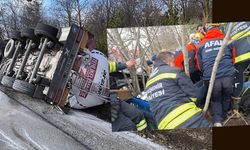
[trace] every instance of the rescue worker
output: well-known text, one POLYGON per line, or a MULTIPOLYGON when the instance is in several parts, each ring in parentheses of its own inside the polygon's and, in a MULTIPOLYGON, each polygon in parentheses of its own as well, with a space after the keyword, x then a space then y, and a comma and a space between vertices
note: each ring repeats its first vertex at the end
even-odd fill
POLYGON ((194 85, 190 79, 181 69, 174 67, 174 57, 171 52, 163 51, 158 54, 155 63, 155 67, 151 74, 147 83, 146 84, 145 92, 147 96, 146 100, 148 100, 150 104, 150 110, 152 111, 154 120, 155 120, 159 130, 171 129, 184 128, 197 128, 212 127, 211 123, 202 116, 202 110, 195 105, 196 98, 195 89, 194 85))
MULTIPOLYGON (((147 128, 147 123, 142 112, 139 111, 135 106, 131 105, 124 101, 122 101, 117 98, 117 94, 112 92, 110 93, 111 105, 111 112, 112 130, 113 132, 124 131, 141 131, 147 128)), ((109 62, 109 69, 110 73, 119 71, 127 68, 129 69, 135 66, 135 62, 134 60, 130 60, 125 63, 121 62, 109 62)))
MULTIPOLYGON (((230 109, 231 98, 233 90, 233 77, 235 72, 233 64, 232 56, 232 49, 227 47, 218 67, 218 68, 211 97, 211 105, 213 116, 213 120, 214 126, 222 126, 222 122, 226 119, 228 110, 230 109)), ((212 71, 214 65, 215 59, 222 44, 223 38, 225 37, 224 33, 220 30, 220 24, 212 24, 207 27, 207 32, 205 36, 199 44, 198 47, 198 57, 199 67, 203 74, 203 79, 207 87, 209 86, 209 82, 211 77, 212 71)))
MULTIPOLYGON (((190 40, 189 42, 186 46, 187 52, 188 50, 189 67, 190 77, 193 83, 200 81, 200 78, 201 74, 197 66, 196 56, 197 52, 197 51, 196 47, 198 43, 199 43, 201 39, 199 34, 192 33, 191 35, 190 33, 189 40, 190 40)), ((184 70, 184 56, 182 50, 175 52, 175 58, 174 62, 175 66, 179 68, 184 70)))
MULTIPOLYGON (((236 70, 236 74, 234 82, 234 89, 233 96, 236 97, 237 97, 242 93, 244 80, 243 73, 245 69, 249 66, 250 62, 250 31, 248 31, 248 32, 239 37, 239 38, 230 45, 229 46, 231 49, 232 47, 235 56, 235 60, 234 61, 236 70)), ((233 39, 234 39, 246 29, 249 27, 250 27, 250 22, 236 22, 232 30, 230 35, 232 40, 233 39)))
MULTIPOLYGON (((135 108, 135 106, 131 105, 124 101, 122 101, 117 98, 117 94, 112 92, 110 93, 111 105, 111 112, 112 130, 113 132, 124 131, 141 131, 147 128, 147 123, 142 112, 135 108)), ((135 66, 135 62, 134 60, 130 60, 125 63, 121 62, 109 62, 109 69, 110 73, 119 71, 127 68, 129 69, 135 66)))

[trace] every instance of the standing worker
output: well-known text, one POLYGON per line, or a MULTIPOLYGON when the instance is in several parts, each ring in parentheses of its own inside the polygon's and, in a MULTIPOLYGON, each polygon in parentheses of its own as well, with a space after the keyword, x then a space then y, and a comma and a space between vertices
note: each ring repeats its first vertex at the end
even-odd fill
MULTIPOLYGON (((190 34, 189 39, 190 40, 188 44, 186 46, 187 52, 188 50, 189 67, 190 77, 193 83, 200 81, 200 78, 201 74, 199 70, 198 70, 196 57, 197 53, 197 49, 196 47, 201 40, 200 34, 196 33, 197 34, 194 33, 190 34)), ((183 53, 184 52, 180 51, 175 54, 176 56, 174 62, 175 66, 179 68, 184 70, 184 58, 183 53)))
POLYGON ((152 111, 154 120, 155 120, 159 130, 171 129, 182 128, 198 128, 211 127, 211 125, 202 115, 202 110, 195 105, 196 97, 195 88, 192 82, 188 76, 181 70, 175 67, 173 62, 175 58, 171 52, 163 51, 158 54, 154 64, 155 68, 152 72, 146 85, 145 93, 147 94, 146 100, 148 100, 150 104, 150 110, 152 111))
MULTIPOLYGON (((228 110, 230 109, 231 98, 233 91, 233 79, 235 71, 233 64, 233 59, 232 50, 227 47, 218 67, 213 89, 211 97, 211 104, 213 116, 213 120, 214 126, 222 126, 222 122, 226 119, 228 110)), ((208 26, 206 35, 205 36, 198 46, 198 57, 199 67, 203 74, 203 79, 207 87, 211 78, 212 70, 219 50, 222 44, 223 38, 225 37, 224 33, 220 29, 220 24, 212 24, 208 26)))

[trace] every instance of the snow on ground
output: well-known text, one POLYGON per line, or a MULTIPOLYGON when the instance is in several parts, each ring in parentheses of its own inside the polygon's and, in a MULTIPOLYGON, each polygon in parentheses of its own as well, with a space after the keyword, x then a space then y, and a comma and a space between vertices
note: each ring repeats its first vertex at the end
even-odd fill
MULTIPOLYGON (((25 134, 30 134, 29 136, 38 141, 33 141, 29 140, 29 143, 33 146, 39 147, 43 146, 45 141, 56 145, 56 141, 50 141, 50 140, 59 138, 62 142, 59 142, 59 144, 68 145, 79 145, 83 146, 85 145, 91 149, 144 149, 142 150, 151 149, 166 149, 166 147, 154 143, 147 139, 143 138, 138 135, 134 133, 128 132, 118 132, 116 133, 111 131, 111 124, 84 112, 77 110, 71 110, 71 113, 68 115, 63 115, 53 108, 51 111, 51 105, 49 105, 43 101, 31 98, 30 97, 16 92, 10 89, 6 88, 0 86, 0 105, 9 109, 9 104, 5 106, 1 104, 2 100, 2 97, 7 98, 9 103, 16 102, 18 105, 14 108, 17 112, 13 115, 23 119, 16 120, 22 124, 15 124, 15 128, 18 128, 22 134, 28 138, 25 134), (33 120, 31 124, 27 123, 25 124, 26 120, 33 120), (20 107, 20 103, 30 109, 20 107), (58 133, 50 138, 50 133, 54 133, 58 133), (42 138, 48 136, 48 141, 42 138), (30 113, 31 109, 35 114, 30 113), (25 109, 21 111, 19 109, 25 109), (29 119, 30 115, 32 119, 29 119), (7 95, 3 94, 6 93, 7 95), (40 119, 43 118, 44 120, 40 119)), ((11 111, 7 111, 3 109, 3 112, 0 111, 1 115, 11 113, 11 111)), ((0 131, 5 130, 5 127, 0 125, 0 131)), ((6 120, 9 117, 5 117, 6 120)), ((15 120, 10 121, 14 122, 15 120)), ((1 132, 0 135, 1 138, 1 132)))

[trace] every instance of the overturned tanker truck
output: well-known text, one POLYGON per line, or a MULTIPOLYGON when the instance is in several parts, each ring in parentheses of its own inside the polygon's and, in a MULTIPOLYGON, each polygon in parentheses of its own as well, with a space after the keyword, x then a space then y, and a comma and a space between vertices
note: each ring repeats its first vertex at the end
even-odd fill
POLYGON ((34 28, 28 28, 21 31, 14 31, 10 34, 8 43, 6 45, 4 51, 4 57, 0 65, 0 80, 2 85, 6 87, 12 88, 17 91, 33 97, 43 99, 59 108, 63 108, 69 100, 72 108, 82 109, 106 103, 108 100, 109 81, 108 64, 107 57, 100 52, 95 50, 90 52, 85 46, 89 38, 92 38, 92 34, 84 29, 73 24, 71 27, 67 28, 58 29, 52 26, 40 23, 34 28))

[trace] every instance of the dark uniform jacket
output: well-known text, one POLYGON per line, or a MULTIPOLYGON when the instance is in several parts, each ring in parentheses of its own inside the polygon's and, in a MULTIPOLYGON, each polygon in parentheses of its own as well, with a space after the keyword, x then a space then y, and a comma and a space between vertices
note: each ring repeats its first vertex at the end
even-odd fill
MULTIPOLYGON (((205 36, 198 46, 198 59, 199 65, 198 65, 203 74, 203 79, 206 80, 210 80, 214 63, 220 47, 221 47, 224 36, 224 35, 220 30, 216 28, 213 28, 209 30, 205 36)), ((220 62, 216 76, 216 78, 219 78, 229 76, 233 76, 235 71, 234 72, 233 59, 233 55, 232 51, 233 50, 228 47, 226 47, 225 52, 220 62)))
MULTIPOLYGON (((250 31, 248 31, 248 32, 242 35, 234 42, 233 42, 231 46, 234 48, 235 56, 235 63, 238 63, 243 62, 247 60, 250 60, 250 31)), ((230 33, 231 39, 234 39, 246 29, 249 27, 250 27, 250 22, 238 22, 240 23, 236 23, 232 30, 231 35, 230 33)))
POLYGON ((155 63, 155 68, 151 74, 149 79, 146 85, 145 91, 147 95, 147 99, 150 103, 150 109, 153 113, 153 117, 158 125, 158 129, 162 130, 165 129, 172 129, 182 127, 180 128, 199 127, 205 125, 205 127, 208 127, 208 124, 200 123, 203 122, 201 116, 201 109, 197 108, 194 102, 196 99, 195 88, 192 82, 189 78, 181 69, 169 66, 165 64, 161 61, 157 60, 155 63))

